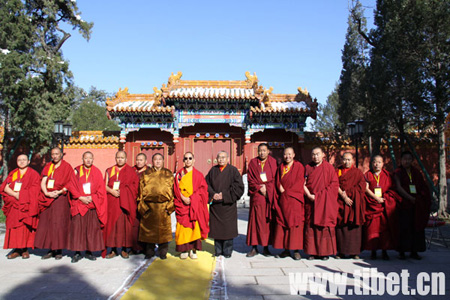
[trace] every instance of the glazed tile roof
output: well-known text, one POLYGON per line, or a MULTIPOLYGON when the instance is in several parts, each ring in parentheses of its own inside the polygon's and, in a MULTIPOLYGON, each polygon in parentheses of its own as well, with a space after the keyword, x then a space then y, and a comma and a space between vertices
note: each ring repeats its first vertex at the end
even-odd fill
POLYGON ((73 148, 71 149, 80 148, 118 148, 119 142, 119 135, 118 137, 119 132, 87 131, 74 131, 67 148, 73 148))
POLYGON ((251 76, 250 72, 245 72, 246 80, 181 80, 182 72, 170 75, 167 85, 163 84, 161 88, 153 87, 154 94, 132 94, 128 93, 128 87, 123 90, 119 89, 115 97, 107 100, 107 109, 108 113, 129 113, 162 114, 173 114, 175 107, 170 105, 182 102, 194 102, 203 99, 204 102, 218 102, 233 101, 242 103, 248 101, 250 104, 250 108, 253 113, 265 115, 266 114, 280 113, 299 114, 308 115, 315 118, 317 109, 317 101, 312 99, 309 93, 306 89, 298 88, 298 94, 272 94, 273 88, 265 90, 262 86, 258 85, 258 79, 255 74, 251 76))
POLYGON ((256 99, 254 89, 243 88, 211 87, 181 87, 171 90, 168 95, 168 98, 186 98, 209 99, 213 98, 240 99, 256 99))

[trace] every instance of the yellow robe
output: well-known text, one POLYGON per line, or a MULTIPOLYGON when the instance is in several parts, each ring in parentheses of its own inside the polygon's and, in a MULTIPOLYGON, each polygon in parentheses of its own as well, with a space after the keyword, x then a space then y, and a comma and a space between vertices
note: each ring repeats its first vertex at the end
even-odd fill
POLYGON ((153 167, 147 169, 141 177, 139 185, 138 204, 138 211, 141 216, 139 236, 139 241, 150 243, 165 243, 172 241, 171 218, 170 216, 175 210, 173 199, 173 183, 174 177, 171 171, 163 167, 159 172, 153 167))
MULTIPOLYGON (((175 237, 176 244, 181 245, 189 243, 196 240, 201 239, 201 231, 197 220, 195 223, 194 229, 188 228, 184 226, 177 222, 175 237)), ((179 184, 181 194, 187 197, 191 196, 193 193, 193 186, 192 181, 193 173, 194 172, 190 171, 183 176, 180 181, 179 184)))

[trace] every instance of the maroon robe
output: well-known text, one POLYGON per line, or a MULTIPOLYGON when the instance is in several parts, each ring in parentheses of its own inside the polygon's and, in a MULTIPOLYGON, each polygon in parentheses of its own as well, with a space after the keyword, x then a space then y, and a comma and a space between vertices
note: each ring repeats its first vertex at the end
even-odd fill
MULTIPOLYGON (((132 237, 133 241, 132 250, 136 252, 143 251, 145 246, 138 240, 139 238, 140 218, 138 211, 136 211, 136 217, 133 223, 132 230, 132 237)), ((148 167, 148 166, 143 167, 139 173, 139 169, 135 166, 133 167, 140 180, 145 171, 148 167)), ((137 198, 136 200, 136 206, 137 204, 137 198)))
POLYGON ((407 193, 415 198, 415 204, 406 199, 400 198, 399 209, 399 235, 397 249, 401 252, 411 251, 414 252, 422 252, 426 250, 425 239, 425 228, 428 222, 430 213, 431 199, 430 192, 427 184, 424 180, 422 175, 418 169, 411 167, 411 179, 409 176, 406 169, 400 166, 394 173, 397 177, 402 187, 407 193), (414 194, 410 192, 410 185, 415 185, 416 193, 414 194))
POLYGON ((337 169, 340 187, 353 202, 352 206, 347 205, 344 200, 338 195, 338 199, 339 210, 337 218, 336 235, 337 249, 338 253, 345 255, 355 255, 359 254, 361 250, 362 234, 362 225, 364 224, 365 202, 365 196, 366 182, 363 173, 357 168, 352 167, 347 170, 342 166, 337 169))
POLYGON ((40 175, 29 166, 21 179, 19 169, 13 170, 2 184, 0 190, 4 203, 2 208, 3 212, 6 217, 6 230, 3 249, 18 248, 34 248, 34 242, 36 230, 38 223, 38 197, 40 189, 40 175), (4 190, 7 184, 13 191, 16 183, 22 183, 18 199, 7 194, 4 190))
POLYGON ((331 255, 336 253, 336 246, 335 227, 337 223, 338 205, 337 199, 339 184, 335 169, 328 162, 324 161, 318 166, 312 163, 307 165, 305 169, 306 182, 306 186, 309 190, 311 194, 315 195, 315 202, 305 196, 305 226, 304 249, 305 253, 312 255, 325 256, 331 255))
POLYGON ((283 175, 283 170, 287 167, 284 163, 278 167, 275 184, 277 191, 277 196, 274 202, 274 209, 276 213, 276 223, 273 238, 273 247, 294 250, 303 250, 304 212, 304 192, 305 170, 302 164, 298 161, 294 161, 288 172, 283 175), (284 189, 283 193, 280 192, 280 184, 284 189))
POLYGON ((252 159, 249 164, 247 176, 248 184, 248 193, 250 197, 250 206, 246 241, 248 246, 254 246, 259 245, 264 246, 268 246, 269 244, 272 215, 272 210, 274 199, 276 195, 275 185, 274 187, 277 165, 276 160, 272 157, 268 156, 263 166, 261 160, 257 157, 252 159), (263 196, 259 191, 263 183, 266 187, 266 196, 263 196), (260 175, 264 171, 267 181, 263 182, 260 175))
POLYGON ((397 237, 397 215, 396 211, 397 201, 399 201, 399 195, 395 192, 391 174, 384 169, 380 172, 378 184, 373 172, 369 171, 365 173, 365 178, 369 185, 369 188, 373 193, 376 187, 382 188, 382 196, 386 201, 383 203, 379 203, 367 194, 365 198, 366 203, 365 210, 365 217, 363 247, 364 250, 379 250, 377 249, 388 250, 395 249, 397 237))
POLYGON ((36 234, 35 243, 35 248, 45 248, 53 250, 66 249, 67 246, 70 222, 71 217, 70 213, 69 196, 76 200, 80 195, 77 188, 75 175, 73 169, 70 164, 62 159, 60 166, 53 171, 55 172, 49 172, 53 163, 51 162, 45 166, 41 174, 41 178, 48 177, 47 182, 51 179, 55 180, 53 188, 47 188, 48 192, 65 188, 71 193, 65 193, 56 198, 47 198, 41 190, 39 197, 40 219, 36 234))
POLYGON ((119 180, 120 184, 119 188, 120 192, 120 196, 117 198, 107 192, 107 206, 108 210, 107 223, 104 232, 105 247, 132 247, 133 243, 132 230, 133 223, 136 218, 137 205, 136 201, 137 197, 139 181, 139 177, 134 169, 128 165, 126 163, 119 172, 117 166, 111 167, 106 170, 106 176, 108 176, 108 186, 112 189, 115 181, 119 180), (115 169, 114 173, 111 177, 113 167, 115 169))
POLYGON ((101 228, 104 228, 107 222, 107 209, 106 190, 101 171, 96 167, 92 165, 89 169, 79 166, 75 168, 76 173, 77 185, 79 193, 83 196, 92 196, 92 202, 88 204, 84 204, 81 200, 77 199, 70 200, 71 212, 72 219, 69 234, 69 242, 68 249, 75 251, 82 251, 86 250, 93 251, 100 251, 104 249, 104 245, 103 234, 101 228), (90 184, 90 194, 86 194, 83 188, 83 184, 90 184))
MULTIPOLYGON (((207 203, 208 205, 208 186, 202 173, 193 167, 192 181, 193 193, 190 197, 191 202, 187 206, 181 198, 179 183, 182 177, 186 172, 185 168, 179 170, 175 176, 174 185, 174 202, 177 222, 179 223, 184 227, 194 229, 196 221, 199 225, 202 239, 206 239, 208 237, 209 229, 209 213, 207 203)), ((183 252, 191 249, 192 244, 196 246, 195 249, 202 250, 201 246, 201 242, 197 242, 198 241, 192 241, 189 246, 185 244, 181 245, 176 245, 176 251, 183 252)))

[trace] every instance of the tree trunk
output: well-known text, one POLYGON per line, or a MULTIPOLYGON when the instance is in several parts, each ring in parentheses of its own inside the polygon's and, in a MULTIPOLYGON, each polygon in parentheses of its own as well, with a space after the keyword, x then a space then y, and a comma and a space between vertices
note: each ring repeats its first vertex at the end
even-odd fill
POLYGON ((8 127, 9 121, 9 116, 8 112, 6 112, 3 126, 4 128, 3 144, 3 148, 1 152, 2 160, 2 171, 3 169, 2 178, 2 183, 7 177, 9 172, 8 165, 8 160, 9 140, 10 140, 8 127))
POLYGON ((437 125, 438 130, 439 152, 439 183, 438 181, 439 189, 439 204, 438 215, 441 217, 448 217, 447 210, 447 193, 446 170, 446 165, 445 142, 445 118, 444 121, 439 122, 438 127, 437 125))

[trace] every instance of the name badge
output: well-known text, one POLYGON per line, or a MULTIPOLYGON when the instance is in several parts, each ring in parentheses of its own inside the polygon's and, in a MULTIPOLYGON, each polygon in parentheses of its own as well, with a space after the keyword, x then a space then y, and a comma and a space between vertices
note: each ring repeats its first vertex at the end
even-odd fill
POLYGON ((416 186, 414 185, 409 185, 409 189, 411 194, 416 194, 417 193, 416 190, 416 186))
POLYGON ((20 192, 22 183, 20 182, 15 182, 13 191, 16 192, 20 192))
POLYGON ((375 196, 380 197, 382 197, 382 189, 380 187, 376 187, 374 190, 374 192, 375 196))
POLYGON ((119 190, 120 185, 120 181, 114 181, 113 186, 113 190, 119 190))
POLYGON ((47 182, 47 189, 53 189, 54 187, 55 180, 54 179, 50 179, 50 177, 47 182))
POLYGON ((84 194, 89 195, 91 194, 91 184, 89 181, 88 183, 84 183, 83 186, 83 190, 84 194))
POLYGON ((261 172, 260 174, 260 178, 263 182, 267 182, 267 177, 265 172, 261 172))

